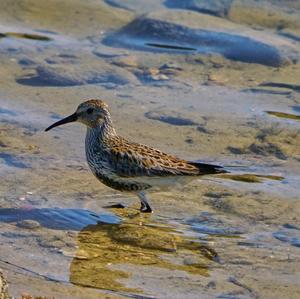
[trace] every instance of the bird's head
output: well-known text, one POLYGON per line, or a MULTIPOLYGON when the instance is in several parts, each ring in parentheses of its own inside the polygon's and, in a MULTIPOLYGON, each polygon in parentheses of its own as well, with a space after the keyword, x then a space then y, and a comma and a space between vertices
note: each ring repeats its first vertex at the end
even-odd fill
POLYGON ((53 128, 64 124, 77 121, 82 123, 91 128, 93 128, 103 124, 107 119, 110 119, 110 115, 107 104, 101 100, 92 99, 84 102, 80 104, 75 112, 69 116, 53 124, 44 130, 48 131, 53 128))

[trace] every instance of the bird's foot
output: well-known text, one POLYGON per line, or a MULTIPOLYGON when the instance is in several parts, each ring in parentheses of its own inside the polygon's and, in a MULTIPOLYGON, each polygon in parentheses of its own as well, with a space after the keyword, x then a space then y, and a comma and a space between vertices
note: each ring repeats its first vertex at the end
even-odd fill
POLYGON ((142 202, 141 201, 141 206, 140 211, 143 213, 153 213, 153 211, 148 203, 142 202))

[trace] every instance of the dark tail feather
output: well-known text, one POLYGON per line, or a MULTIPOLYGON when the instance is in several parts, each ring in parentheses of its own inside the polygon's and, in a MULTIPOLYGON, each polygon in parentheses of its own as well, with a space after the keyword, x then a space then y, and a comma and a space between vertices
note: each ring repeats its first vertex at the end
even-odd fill
POLYGON ((197 167, 199 170, 199 174, 201 175, 210 174, 214 174, 229 173, 223 167, 218 165, 208 164, 196 162, 189 162, 189 164, 190 164, 197 167))

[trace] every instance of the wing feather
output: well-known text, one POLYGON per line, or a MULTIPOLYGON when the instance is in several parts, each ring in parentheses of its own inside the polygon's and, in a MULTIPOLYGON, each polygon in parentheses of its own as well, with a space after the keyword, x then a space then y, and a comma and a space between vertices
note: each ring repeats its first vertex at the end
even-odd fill
POLYGON ((127 176, 159 176, 182 175, 195 175, 199 174, 199 168, 196 166, 191 164, 187 161, 180 159, 176 157, 162 152, 158 150, 145 145, 129 142, 122 138, 122 142, 118 141, 110 145, 111 163, 117 175, 126 177, 127 176))

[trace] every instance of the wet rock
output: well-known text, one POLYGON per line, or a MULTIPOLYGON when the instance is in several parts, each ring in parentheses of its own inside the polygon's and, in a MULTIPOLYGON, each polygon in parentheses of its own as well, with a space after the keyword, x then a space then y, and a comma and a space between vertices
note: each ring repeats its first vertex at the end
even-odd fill
POLYGON ((187 9, 196 11, 213 15, 218 16, 225 16, 227 15, 233 0, 209 0, 211 1, 203 0, 184 0, 186 1, 178 0, 167 0, 166 2, 165 0, 165 5, 169 8, 183 9, 187 9))
POLYGON ((128 75, 130 78, 130 73, 126 74, 119 72, 115 70, 105 70, 101 69, 97 70, 89 69, 85 70, 79 65, 75 67, 49 66, 45 65, 39 65, 36 69, 36 75, 17 79, 16 82, 20 84, 34 86, 58 86, 62 87, 73 86, 88 84, 109 83, 113 83, 117 85, 124 85, 130 82, 128 75))
POLYGON ((178 75, 179 72, 183 70, 178 64, 174 63, 165 63, 159 67, 159 70, 160 74, 167 76, 174 77, 172 76, 178 75))
POLYGON ((145 112, 145 117, 149 119, 156 120, 167 123, 172 125, 181 126, 190 126, 197 125, 197 123, 192 120, 188 118, 183 117, 180 113, 176 112, 165 114, 164 112, 154 111, 150 111, 146 113, 145 112))
MULTIPOLYGON (((270 66, 279 66, 286 63, 287 60, 275 46, 244 36, 236 34, 228 33, 224 31, 214 31, 203 29, 195 29, 185 26, 150 17, 144 16, 136 19, 115 33, 104 38, 103 43, 110 46, 123 47, 132 49, 156 52, 181 53, 195 53, 212 54, 210 53, 220 54, 231 60, 240 61, 250 63, 257 63, 270 66)), ((289 51, 286 55, 288 57, 289 51)))
POLYGON ((144 69, 135 69, 133 72, 138 79, 144 84, 155 84, 159 87, 159 83, 170 80, 170 77, 163 72, 162 72, 157 68, 148 68, 144 69))
POLYGON ((228 80, 228 78, 227 78, 222 75, 217 73, 212 73, 214 74, 209 74, 208 76, 208 80, 209 82, 213 82, 215 84, 221 85, 225 85, 225 84, 228 80))
POLYGON ((0 299, 9 299, 11 298, 8 293, 8 286, 7 282, 4 277, 2 273, 2 271, 0 268, 0 299))
POLYGON ((166 63, 159 67, 160 70, 172 69, 177 70, 183 70, 183 68, 179 65, 178 64, 173 62, 168 62, 170 63, 166 63))
POLYGON ((36 229, 40 227, 40 223, 38 221, 32 220, 26 219, 28 220, 23 220, 18 222, 17 225, 22 228, 31 229, 36 229))
POLYGON ((123 56, 112 59, 112 64, 114 64, 121 67, 134 67, 134 68, 138 67, 138 64, 137 57, 132 55, 127 55, 129 56, 123 56))

